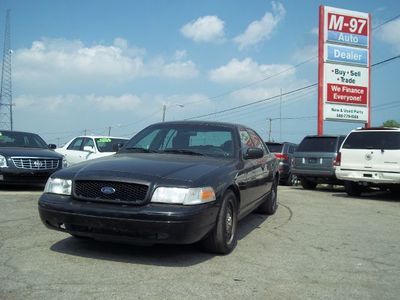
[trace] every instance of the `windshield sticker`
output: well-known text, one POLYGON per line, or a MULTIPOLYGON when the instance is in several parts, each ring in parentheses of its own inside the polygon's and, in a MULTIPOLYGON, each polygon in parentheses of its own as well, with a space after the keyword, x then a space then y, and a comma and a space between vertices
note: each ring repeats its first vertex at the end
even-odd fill
POLYGON ((113 140, 110 138, 99 138, 101 139, 97 139, 98 142, 103 143, 109 143, 113 140))

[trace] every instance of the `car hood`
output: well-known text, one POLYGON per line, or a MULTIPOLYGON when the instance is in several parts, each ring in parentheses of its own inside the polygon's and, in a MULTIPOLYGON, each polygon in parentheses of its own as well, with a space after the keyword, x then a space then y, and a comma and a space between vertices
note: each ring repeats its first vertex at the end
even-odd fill
POLYGON ((123 153, 85 162, 65 169, 57 174, 66 177, 72 177, 76 180, 114 180, 134 181, 159 182, 175 184, 179 184, 179 182, 193 182, 200 178, 216 171, 220 168, 232 163, 232 160, 220 159, 209 157, 171 154, 134 153, 128 154, 123 153))
POLYGON ((0 147, 0 155, 6 156, 9 157, 19 156, 28 157, 39 157, 54 158, 61 159, 63 156, 60 154, 53 151, 49 149, 41 148, 35 148, 13 147, 0 147))

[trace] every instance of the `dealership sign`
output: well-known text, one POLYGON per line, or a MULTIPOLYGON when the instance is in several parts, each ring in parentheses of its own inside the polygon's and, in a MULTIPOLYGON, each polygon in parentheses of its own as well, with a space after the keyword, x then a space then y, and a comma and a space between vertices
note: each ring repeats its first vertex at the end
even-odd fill
POLYGON ((318 133, 322 135, 323 121, 325 120, 369 123, 370 93, 370 61, 371 19, 369 14, 330 7, 321 6, 319 20, 319 60, 318 125, 318 133))

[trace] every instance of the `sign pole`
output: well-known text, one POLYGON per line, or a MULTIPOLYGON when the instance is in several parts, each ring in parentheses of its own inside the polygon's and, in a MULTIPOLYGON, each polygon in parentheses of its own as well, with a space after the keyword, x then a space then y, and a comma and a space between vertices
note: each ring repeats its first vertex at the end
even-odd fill
POLYGON ((368 120, 366 124, 365 123, 365 128, 369 128, 371 125, 371 56, 372 48, 371 46, 372 40, 371 36, 372 24, 371 14, 369 12, 368 32, 369 39, 368 40, 369 57, 368 61, 368 120))
POLYGON ((323 65, 324 67, 324 6, 321 5, 319 8, 319 28, 318 57, 318 117, 317 132, 318 136, 323 135, 323 124, 324 126, 323 117, 323 108, 324 104, 323 99, 324 79, 323 81, 324 70, 323 65))

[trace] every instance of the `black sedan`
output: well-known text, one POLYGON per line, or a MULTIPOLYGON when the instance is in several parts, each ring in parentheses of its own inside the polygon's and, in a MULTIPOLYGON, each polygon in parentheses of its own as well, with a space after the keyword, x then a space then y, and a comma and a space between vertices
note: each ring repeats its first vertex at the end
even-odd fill
POLYGON ((56 145, 47 145, 39 135, 27 132, 9 131, 0 131, 0 185, 35 185, 44 186, 47 180, 52 173, 62 168, 63 164, 63 156, 48 148, 54 149, 56 145))
POLYGON ((42 221, 48 228, 67 232, 76 237, 87 237, 100 240, 146 244, 163 243, 188 244, 201 241, 206 250, 217 253, 226 254, 233 250, 237 241, 237 221, 257 208, 260 213, 274 214, 277 207, 277 187, 279 180, 278 164, 274 155, 269 153, 262 140, 255 131, 240 125, 212 122, 194 122, 182 121, 153 124, 135 135, 116 155, 87 162, 58 171, 49 178, 43 194, 39 200, 39 212, 42 221))

